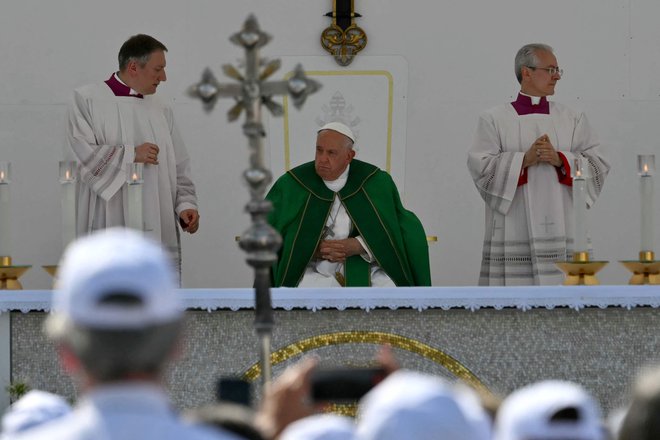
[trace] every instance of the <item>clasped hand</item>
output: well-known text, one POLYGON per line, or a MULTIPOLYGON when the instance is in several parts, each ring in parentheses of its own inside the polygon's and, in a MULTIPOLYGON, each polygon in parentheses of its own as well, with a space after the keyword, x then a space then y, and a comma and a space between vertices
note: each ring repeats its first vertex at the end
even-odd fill
POLYGON ((135 154, 134 163, 140 163, 158 165, 158 158, 159 148, 156 144, 150 143, 143 143, 135 148, 135 154))
POLYGON ((550 141, 548 135, 545 134, 537 138, 525 154, 523 161, 523 167, 526 167, 536 165, 540 163, 548 163, 556 167, 562 166, 562 161, 554 147, 550 141))
POLYGON ((346 238, 348 239, 334 240, 321 240, 318 247, 316 254, 315 254, 317 258, 334 262, 344 262, 349 256, 361 254, 365 251, 357 238, 346 238))

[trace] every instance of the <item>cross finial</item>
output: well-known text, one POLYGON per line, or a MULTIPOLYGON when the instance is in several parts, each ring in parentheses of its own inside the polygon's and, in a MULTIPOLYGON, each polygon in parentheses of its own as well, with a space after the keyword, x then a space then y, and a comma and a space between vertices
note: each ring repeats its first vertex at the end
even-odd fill
POLYGON ((246 52, 245 73, 241 74, 234 66, 227 64, 222 66, 225 75, 237 81, 233 84, 220 84, 208 67, 204 72, 201 81, 189 88, 189 94, 202 100, 207 111, 211 111, 219 97, 234 97, 238 102, 228 111, 228 121, 236 121, 244 109, 250 109, 256 104, 264 104, 274 116, 279 116, 283 114, 283 109, 281 105, 273 101, 272 97, 276 95, 290 95, 296 108, 300 108, 308 96, 320 88, 320 84, 306 76, 301 66, 297 65, 292 76, 288 80, 267 82, 268 78, 280 68, 281 64, 279 60, 274 60, 266 63, 264 68, 259 73, 259 68, 263 60, 259 59, 258 50, 270 41, 270 36, 261 30, 254 15, 250 15, 245 22, 242 30, 234 34, 230 39, 233 43, 243 47, 246 52))
POLYGON ((255 328, 260 340, 260 358, 264 385, 270 381, 270 339, 274 323, 270 295, 270 268, 277 259, 277 251, 281 244, 281 237, 266 221, 272 205, 264 199, 265 190, 271 181, 271 174, 263 162, 262 138, 266 135, 261 120, 261 108, 263 104, 275 117, 284 114, 283 107, 272 99, 276 95, 290 95, 296 108, 300 108, 308 96, 320 88, 320 84, 306 76, 301 66, 297 66, 293 74, 288 80, 266 81, 280 66, 280 60, 266 62, 259 58, 258 50, 270 41, 270 36, 261 30, 255 17, 251 14, 245 22, 242 30, 231 36, 229 40, 245 49, 245 67, 242 73, 231 64, 222 65, 224 74, 237 82, 226 84, 219 83, 209 68, 203 72, 201 81, 189 88, 188 92, 191 96, 201 99, 207 112, 211 111, 219 97, 233 97, 237 102, 228 112, 228 121, 235 121, 244 111, 246 116, 243 131, 248 140, 250 151, 250 167, 242 174, 250 189, 251 201, 245 206, 252 218, 252 226, 241 235, 240 246, 248 255, 247 261, 255 270, 255 328))

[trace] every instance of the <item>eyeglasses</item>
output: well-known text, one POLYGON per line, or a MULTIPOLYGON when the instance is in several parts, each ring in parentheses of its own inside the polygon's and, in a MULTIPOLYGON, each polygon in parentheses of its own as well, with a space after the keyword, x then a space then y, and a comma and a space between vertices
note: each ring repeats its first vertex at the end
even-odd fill
POLYGON ((525 66, 530 69, 534 70, 538 69, 547 71, 550 75, 550 76, 554 76, 556 74, 560 76, 560 77, 563 76, 563 69, 561 69, 557 67, 543 67, 525 66))

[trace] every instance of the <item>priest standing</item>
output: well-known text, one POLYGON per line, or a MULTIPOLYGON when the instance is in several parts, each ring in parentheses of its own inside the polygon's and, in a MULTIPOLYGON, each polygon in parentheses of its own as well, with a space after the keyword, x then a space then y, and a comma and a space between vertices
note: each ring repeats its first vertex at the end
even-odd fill
POLYGON ((77 235, 84 235, 98 229, 126 225, 127 212, 126 165, 133 162, 144 164, 143 213, 145 231, 169 250, 180 267, 180 241, 177 222, 185 232, 196 233, 199 224, 196 191, 192 180, 188 153, 174 121, 172 109, 154 96, 159 84, 167 79, 165 54, 167 47, 149 35, 139 34, 128 39, 122 46, 118 55, 119 71, 112 74, 108 80, 76 89, 70 106, 67 131, 68 144, 79 165, 79 184, 77 192, 77 235))
POLYGON ((317 134, 315 160, 292 169, 277 180, 266 197, 274 206, 268 220, 283 236, 283 246, 279 253, 279 259, 273 268, 273 285, 277 287, 310 287, 371 286, 385 287, 404 286, 429 286, 431 282, 427 239, 422 224, 414 214, 403 207, 396 187, 390 175, 371 164, 354 159, 355 153, 353 146, 355 138, 350 128, 340 122, 332 122, 322 127, 317 134))
POLYGON ((468 167, 477 188, 485 203, 485 234, 479 285, 545 285, 560 284, 562 277, 554 262, 572 258, 574 226, 571 168, 575 157, 581 156, 587 160, 590 176, 587 180, 587 204, 591 207, 600 193, 610 166, 601 155, 599 144, 584 114, 557 103, 548 101, 562 75, 552 48, 544 44, 527 44, 520 49, 515 58, 515 73, 521 88, 515 101, 487 111, 480 116, 473 144, 468 156, 468 167))

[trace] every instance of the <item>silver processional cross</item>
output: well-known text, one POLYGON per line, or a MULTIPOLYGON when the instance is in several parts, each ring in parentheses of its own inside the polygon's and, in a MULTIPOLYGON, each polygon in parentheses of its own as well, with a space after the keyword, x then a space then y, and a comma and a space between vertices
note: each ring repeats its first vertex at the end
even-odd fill
POLYGON ((255 269, 255 328, 260 344, 260 358, 263 385, 271 381, 270 351, 272 331, 274 324, 270 292, 270 268, 277 259, 277 251, 281 245, 281 236, 267 223, 267 216, 271 209, 271 203, 264 200, 266 188, 272 180, 271 173, 264 164, 262 139, 265 133, 261 119, 261 109, 262 103, 275 117, 284 114, 282 106, 271 99, 276 95, 290 95, 295 107, 300 109, 308 95, 320 89, 320 84, 306 76, 300 65, 296 66, 293 76, 284 81, 266 81, 280 66, 280 60, 269 61, 260 72, 263 61, 259 57, 258 50, 269 42, 271 36, 261 31, 255 17, 251 14, 245 22, 242 30, 231 36, 230 41, 244 48, 246 53, 244 75, 230 64, 223 65, 223 73, 239 83, 220 84, 208 68, 204 71, 200 82, 190 87, 189 94, 203 101, 205 110, 210 112, 219 97, 233 97, 238 102, 228 111, 228 121, 235 121, 244 109, 247 116, 242 130, 249 140, 250 166, 243 175, 250 189, 251 199, 245 207, 252 217, 252 225, 241 235, 240 246, 247 254, 247 263, 255 269))

